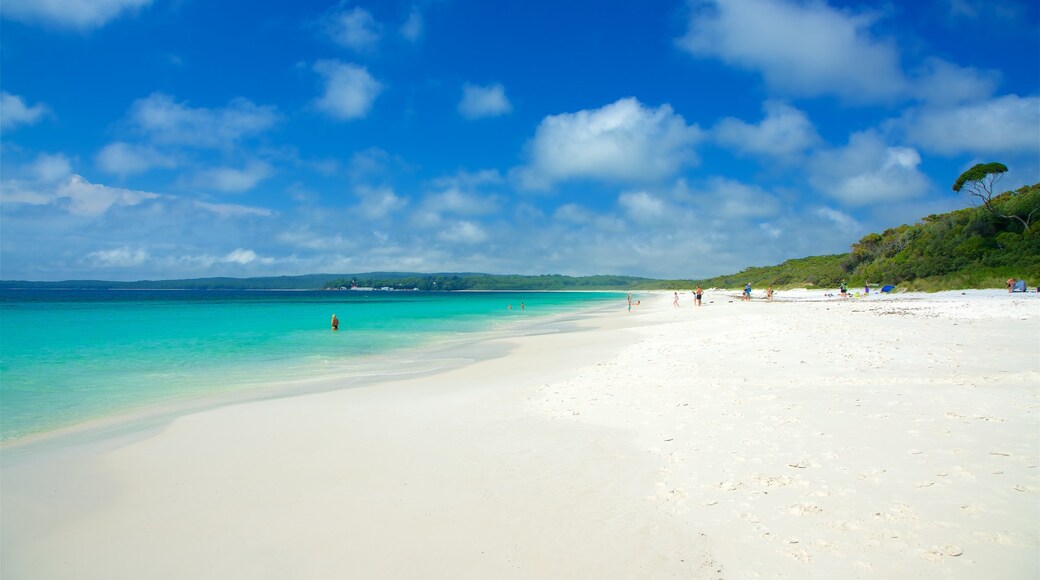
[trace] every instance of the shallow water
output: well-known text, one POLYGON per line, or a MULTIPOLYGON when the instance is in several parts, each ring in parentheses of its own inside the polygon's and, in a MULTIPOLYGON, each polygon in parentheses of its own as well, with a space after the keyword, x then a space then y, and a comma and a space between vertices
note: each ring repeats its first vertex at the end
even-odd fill
POLYGON ((335 377, 350 378, 430 370, 441 363, 425 355, 433 346, 454 340, 468 340, 489 332, 518 332, 551 316, 589 306, 624 303, 617 293, 452 293, 311 291, 0 290, 0 438, 9 441, 152 406, 261 389, 284 382, 335 377), (339 332, 332 332, 330 322, 333 313, 341 320, 339 332))

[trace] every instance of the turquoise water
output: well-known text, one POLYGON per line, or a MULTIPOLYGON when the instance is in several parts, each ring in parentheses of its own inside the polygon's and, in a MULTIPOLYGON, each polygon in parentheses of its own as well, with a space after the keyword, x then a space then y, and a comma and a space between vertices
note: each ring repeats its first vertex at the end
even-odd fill
POLYGON ((232 393, 244 394, 291 381, 337 377, 379 376, 437 368, 438 362, 428 354, 432 347, 452 340, 475 340, 489 332, 522 332, 551 316, 598 304, 623 304, 616 293, 485 293, 222 291, 38 290, 0 290, 0 439, 8 441, 122 413, 232 393), (339 332, 332 332, 329 322, 334 312, 341 321, 339 332))

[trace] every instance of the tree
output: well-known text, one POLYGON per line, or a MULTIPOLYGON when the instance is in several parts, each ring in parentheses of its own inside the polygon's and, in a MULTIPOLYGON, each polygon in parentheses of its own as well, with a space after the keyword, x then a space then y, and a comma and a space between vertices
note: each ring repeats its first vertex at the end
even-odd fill
POLYGON ((1024 218, 1014 213, 1004 214, 998 204, 994 203, 994 186, 1006 173, 1008 169, 1005 165, 995 162, 977 164, 961 174, 951 188, 956 192, 964 190, 970 196, 978 199, 989 212, 1002 218, 1016 220, 1022 224, 1025 231, 1029 230, 1031 218, 1040 208, 1033 208, 1024 218))

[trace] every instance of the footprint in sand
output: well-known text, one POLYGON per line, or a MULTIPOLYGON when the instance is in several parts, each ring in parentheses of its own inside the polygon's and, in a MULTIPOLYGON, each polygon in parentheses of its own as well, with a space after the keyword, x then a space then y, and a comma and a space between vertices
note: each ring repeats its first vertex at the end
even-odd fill
POLYGON ((824 509, 814 504, 795 504, 788 509, 788 513, 800 516, 817 513, 821 513, 824 509))

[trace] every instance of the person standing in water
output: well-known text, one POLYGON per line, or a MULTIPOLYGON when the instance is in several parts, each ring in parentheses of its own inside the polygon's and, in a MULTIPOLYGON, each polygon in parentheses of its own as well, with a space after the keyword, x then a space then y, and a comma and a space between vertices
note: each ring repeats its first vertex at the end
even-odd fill
POLYGON ((333 314, 331 320, 331 327, 333 331, 337 331, 339 326, 339 320, 336 315, 337 314, 333 314))

